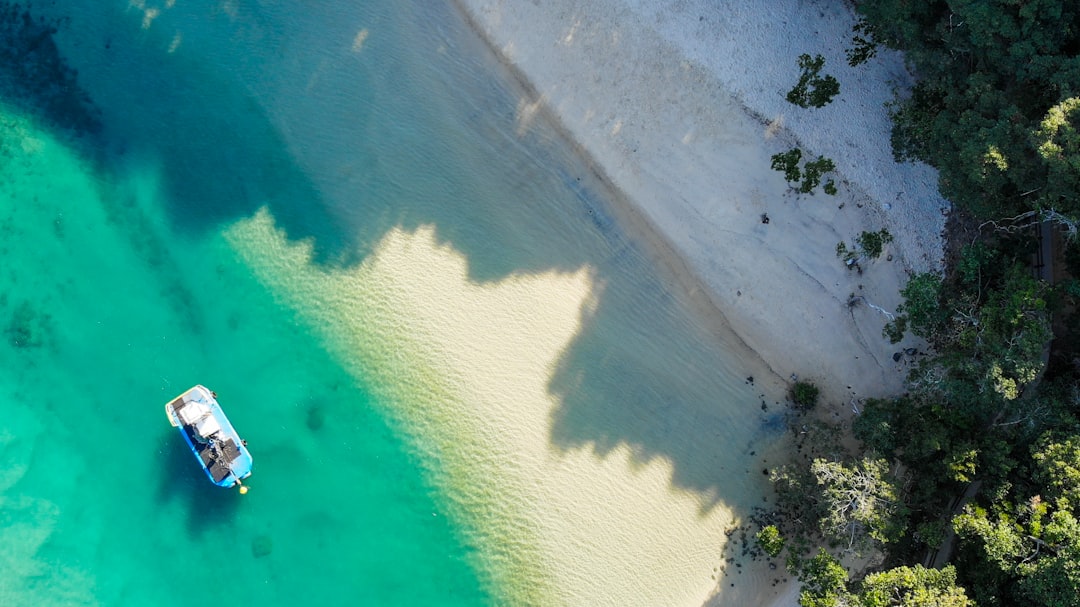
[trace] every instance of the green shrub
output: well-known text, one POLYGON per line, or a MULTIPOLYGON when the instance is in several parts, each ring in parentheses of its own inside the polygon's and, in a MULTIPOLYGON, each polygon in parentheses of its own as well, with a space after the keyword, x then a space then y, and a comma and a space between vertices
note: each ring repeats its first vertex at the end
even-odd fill
POLYGON ((771 158, 771 168, 783 172, 788 182, 798 182, 802 177, 799 165, 802 155, 802 150, 796 147, 786 152, 774 154, 771 158))
POLYGON ((855 240, 855 246, 849 249, 845 242, 839 242, 836 248, 836 253, 850 269, 858 265, 864 258, 875 259, 881 255, 885 244, 893 241, 893 237, 885 228, 875 232, 863 231, 855 240))
POLYGON ((811 382, 801 381, 797 381, 792 387, 790 393, 791 400, 800 408, 806 410, 812 409, 816 406, 820 391, 818 387, 811 382))
MULTIPOLYGON (((799 164, 802 159, 802 150, 796 147, 786 152, 774 154, 771 158, 771 168, 784 173, 785 180, 796 186, 799 193, 811 193, 819 185, 824 174, 835 170, 835 164, 831 159, 821 156, 814 160, 807 161, 801 169, 799 164)), ((834 195, 838 192, 835 183, 832 179, 827 179, 822 190, 829 195, 834 195)))
POLYGON ((784 547, 785 542, 778 529, 775 525, 769 525, 764 527, 757 533, 756 538, 758 544, 767 555, 774 558, 778 556, 784 547))
POLYGON ((872 232, 864 231, 856 240, 859 245, 867 256, 872 259, 879 257, 882 254, 884 245, 893 241, 893 236, 884 228, 876 232, 872 232))
POLYGON ((827 75, 823 77, 819 75, 825 61, 822 55, 811 56, 803 53, 798 59, 798 64, 801 70, 801 74, 798 83, 787 93, 786 98, 789 102, 804 108, 813 107, 822 107, 831 102, 833 97, 839 93, 839 83, 833 76, 827 75))
MULTIPOLYGON (((809 161, 804 165, 803 180, 798 189, 799 193, 811 193, 820 183, 823 174, 835 170, 835 163, 830 159, 820 156, 815 160, 809 161)), ((824 189, 827 194, 834 195, 836 192, 835 184, 829 179, 824 189)))

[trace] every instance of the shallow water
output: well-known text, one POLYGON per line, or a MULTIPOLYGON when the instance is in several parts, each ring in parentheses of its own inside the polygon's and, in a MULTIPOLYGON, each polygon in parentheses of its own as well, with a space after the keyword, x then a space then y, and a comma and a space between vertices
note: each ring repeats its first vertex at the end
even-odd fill
POLYGON ((188 604, 187 588, 246 604, 402 604, 467 605, 568 600, 562 593, 509 587, 543 583, 565 565, 538 547, 541 562, 523 563, 535 547, 569 539, 564 561, 574 563, 574 538, 548 537, 550 530, 576 527, 550 523, 545 494, 517 484, 531 462, 488 435, 508 426, 469 420, 470 402, 514 400, 514 391, 484 392, 505 379, 474 372, 509 323, 536 330, 549 304, 566 338, 550 343, 553 359, 521 357, 519 383, 544 380, 534 392, 553 403, 539 435, 554 459, 581 457, 611 466, 624 450, 635 470, 663 461, 671 491, 704 514, 722 506, 742 517, 762 496, 759 452, 783 429, 762 426, 761 395, 742 378, 761 371, 692 311, 677 285, 617 223, 606 188, 542 118, 525 123, 520 91, 450 7, 426 2, 314 3, 300 11, 287 2, 111 2, 72 0, 46 10, 64 19, 56 41, 101 118, 101 133, 75 139, 48 120, 8 105, 0 117, 0 364, 0 464, 0 572, 0 605, 188 604), (163 403, 196 382, 212 387, 256 458, 250 493, 243 497, 209 485, 164 415, 163 403), (443 292, 429 293, 420 312, 404 304, 422 269, 378 274, 381 251, 404 238, 403 269, 428 236, 432 266, 459 259, 465 275, 443 292), (468 308, 497 314, 504 307, 519 310, 495 327, 471 320, 468 339, 439 337, 468 308), (285 262, 294 249, 311 251, 299 267, 285 262), (510 286, 550 284, 522 295, 510 286), (495 292, 489 308, 467 307, 495 292), (261 217, 277 232, 260 231, 261 217))

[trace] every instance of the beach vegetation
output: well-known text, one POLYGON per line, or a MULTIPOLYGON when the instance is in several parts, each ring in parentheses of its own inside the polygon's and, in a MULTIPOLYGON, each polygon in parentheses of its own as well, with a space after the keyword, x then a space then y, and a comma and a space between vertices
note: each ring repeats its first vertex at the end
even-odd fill
POLYGON ((849 269, 858 267, 860 262, 865 259, 876 259, 883 253, 884 245, 893 241, 893 235, 884 228, 876 232, 864 231, 855 239, 854 245, 850 248, 842 241, 837 244, 836 251, 837 256, 841 258, 849 269))
POLYGON ((862 607, 974 607, 974 603, 968 598, 965 589, 957 584, 957 577, 955 567, 946 566, 940 569, 928 568, 918 564, 914 566, 901 566, 889 570, 867 575, 860 585, 858 605, 862 607))
POLYGON ((812 57, 808 54, 801 54, 797 61, 800 71, 800 76, 798 82, 786 95, 787 101, 804 108, 814 107, 819 108, 824 106, 831 102, 840 91, 839 83, 836 78, 830 75, 820 75, 825 63, 824 57, 819 54, 812 57))
MULTIPOLYGON (((855 3, 861 18, 846 58, 851 66, 868 61, 882 46, 902 51, 918 81, 890 104, 894 157, 925 162, 938 169, 940 191, 953 205, 944 271, 912 275, 902 292, 903 302, 883 332, 894 344, 909 336, 925 342, 925 353, 911 358, 906 392, 894 398, 868 398, 851 422, 849 439, 804 452, 826 411, 803 412, 791 428, 799 455, 792 463, 772 468, 779 521, 786 542, 787 559, 804 584, 800 605, 1080 607, 1080 314, 1080 61, 1080 4, 1070 0, 989 0, 978 2, 952 0, 868 0, 855 3), (835 557, 818 545, 856 551, 867 546, 880 553, 879 570, 845 572, 835 557)), ((814 81, 824 68, 823 59, 800 57, 801 78, 788 100, 808 108, 814 81)), ((888 243, 881 234, 878 242, 839 243, 836 253, 847 262, 888 243)), ((800 184, 805 168, 795 161, 800 184)))
POLYGON ((758 545, 767 555, 774 558, 780 555, 784 547, 785 542, 778 529, 775 525, 766 525, 757 533, 756 538, 758 545))
POLYGON ((1028 211, 1053 210, 1075 219, 1080 213, 1080 69, 1075 58, 1080 45, 1080 4, 1066 0, 1042 0, 1026 3, 997 0, 982 2, 876 0, 858 3, 858 9, 869 26, 861 32, 875 43, 902 50, 920 78, 911 93, 893 104, 893 147, 898 157, 925 161, 939 169, 941 191, 949 200, 981 217, 1012 217, 1028 211))
POLYGON ((821 548, 816 555, 806 561, 798 573, 798 578, 802 584, 802 589, 799 596, 799 606, 804 607, 834 607, 842 604, 841 601, 847 602, 848 593, 846 587, 849 577, 847 572, 836 558, 821 548))
POLYGON ((804 410, 810 410, 816 407, 820 392, 819 388, 811 382, 805 381, 796 381, 791 387, 789 396, 797 408, 804 410))
POLYGON ((813 461, 810 468, 818 489, 812 495, 820 512, 818 523, 823 537, 833 545, 842 546, 845 551, 861 554, 868 550, 897 540, 906 528, 906 507, 901 501, 898 481, 890 472, 889 462, 871 454, 847 463, 818 458, 813 461))
MULTIPOLYGON (((811 194, 819 186, 824 175, 835 170, 835 163, 830 159, 819 155, 817 159, 806 161, 801 168, 800 163, 803 156, 802 150, 797 147, 785 152, 774 154, 771 158, 771 168, 784 173, 785 180, 792 184, 799 193, 811 194)), ((823 186, 823 190, 826 194, 835 195, 838 191, 833 179, 828 178, 823 186)))
MULTIPOLYGON (((803 177, 798 189, 799 193, 812 193, 815 188, 819 185, 824 174, 835 170, 835 163, 830 159, 820 156, 817 159, 807 162, 804 167, 803 172, 803 177)), ((834 182, 830 179, 826 183, 823 189, 828 195, 835 195, 837 190, 834 182)))
POLYGON ((801 170, 799 166, 802 156, 802 152, 800 148, 796 147, 786 152, 778 153, 771 157, 771 168, 783 172, 787 182, 799 182, 802 177, 801 170))
POLYGON ((855 67, 867 62, 877 54, 878 46, 875 34, 876 28, 865 19, 861 19, 853 26, 852 39, 852 48, 844 50, 850 67, 855 67))

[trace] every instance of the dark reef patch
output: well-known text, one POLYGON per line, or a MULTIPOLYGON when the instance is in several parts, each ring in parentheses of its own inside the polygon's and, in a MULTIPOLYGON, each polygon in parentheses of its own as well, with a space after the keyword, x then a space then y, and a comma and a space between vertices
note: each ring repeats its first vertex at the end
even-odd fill
POLYGON ((0 99, 24 112, 37 116, 51 126, 69 130, 77 136, 96 135, 102 130, 100 117, 88 95, 77 83, 77 72, 68 66, 61 55, 53 37, 64 24, 63 20, 50 20, 33 16, 28 8, 19 4, 0 0, 0 99))

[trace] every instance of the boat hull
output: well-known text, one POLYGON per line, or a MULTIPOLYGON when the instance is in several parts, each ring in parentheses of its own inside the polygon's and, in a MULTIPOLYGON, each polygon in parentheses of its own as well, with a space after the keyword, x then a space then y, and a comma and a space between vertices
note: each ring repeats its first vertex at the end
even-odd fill
POLYGON ((243 441, 221 408, 213 392, 201 385, 196 385, 165 404, 166 413, 171 424, 177 428, 211 482, 221 487, 233 487, 252 474, 252 457, 243 441))

